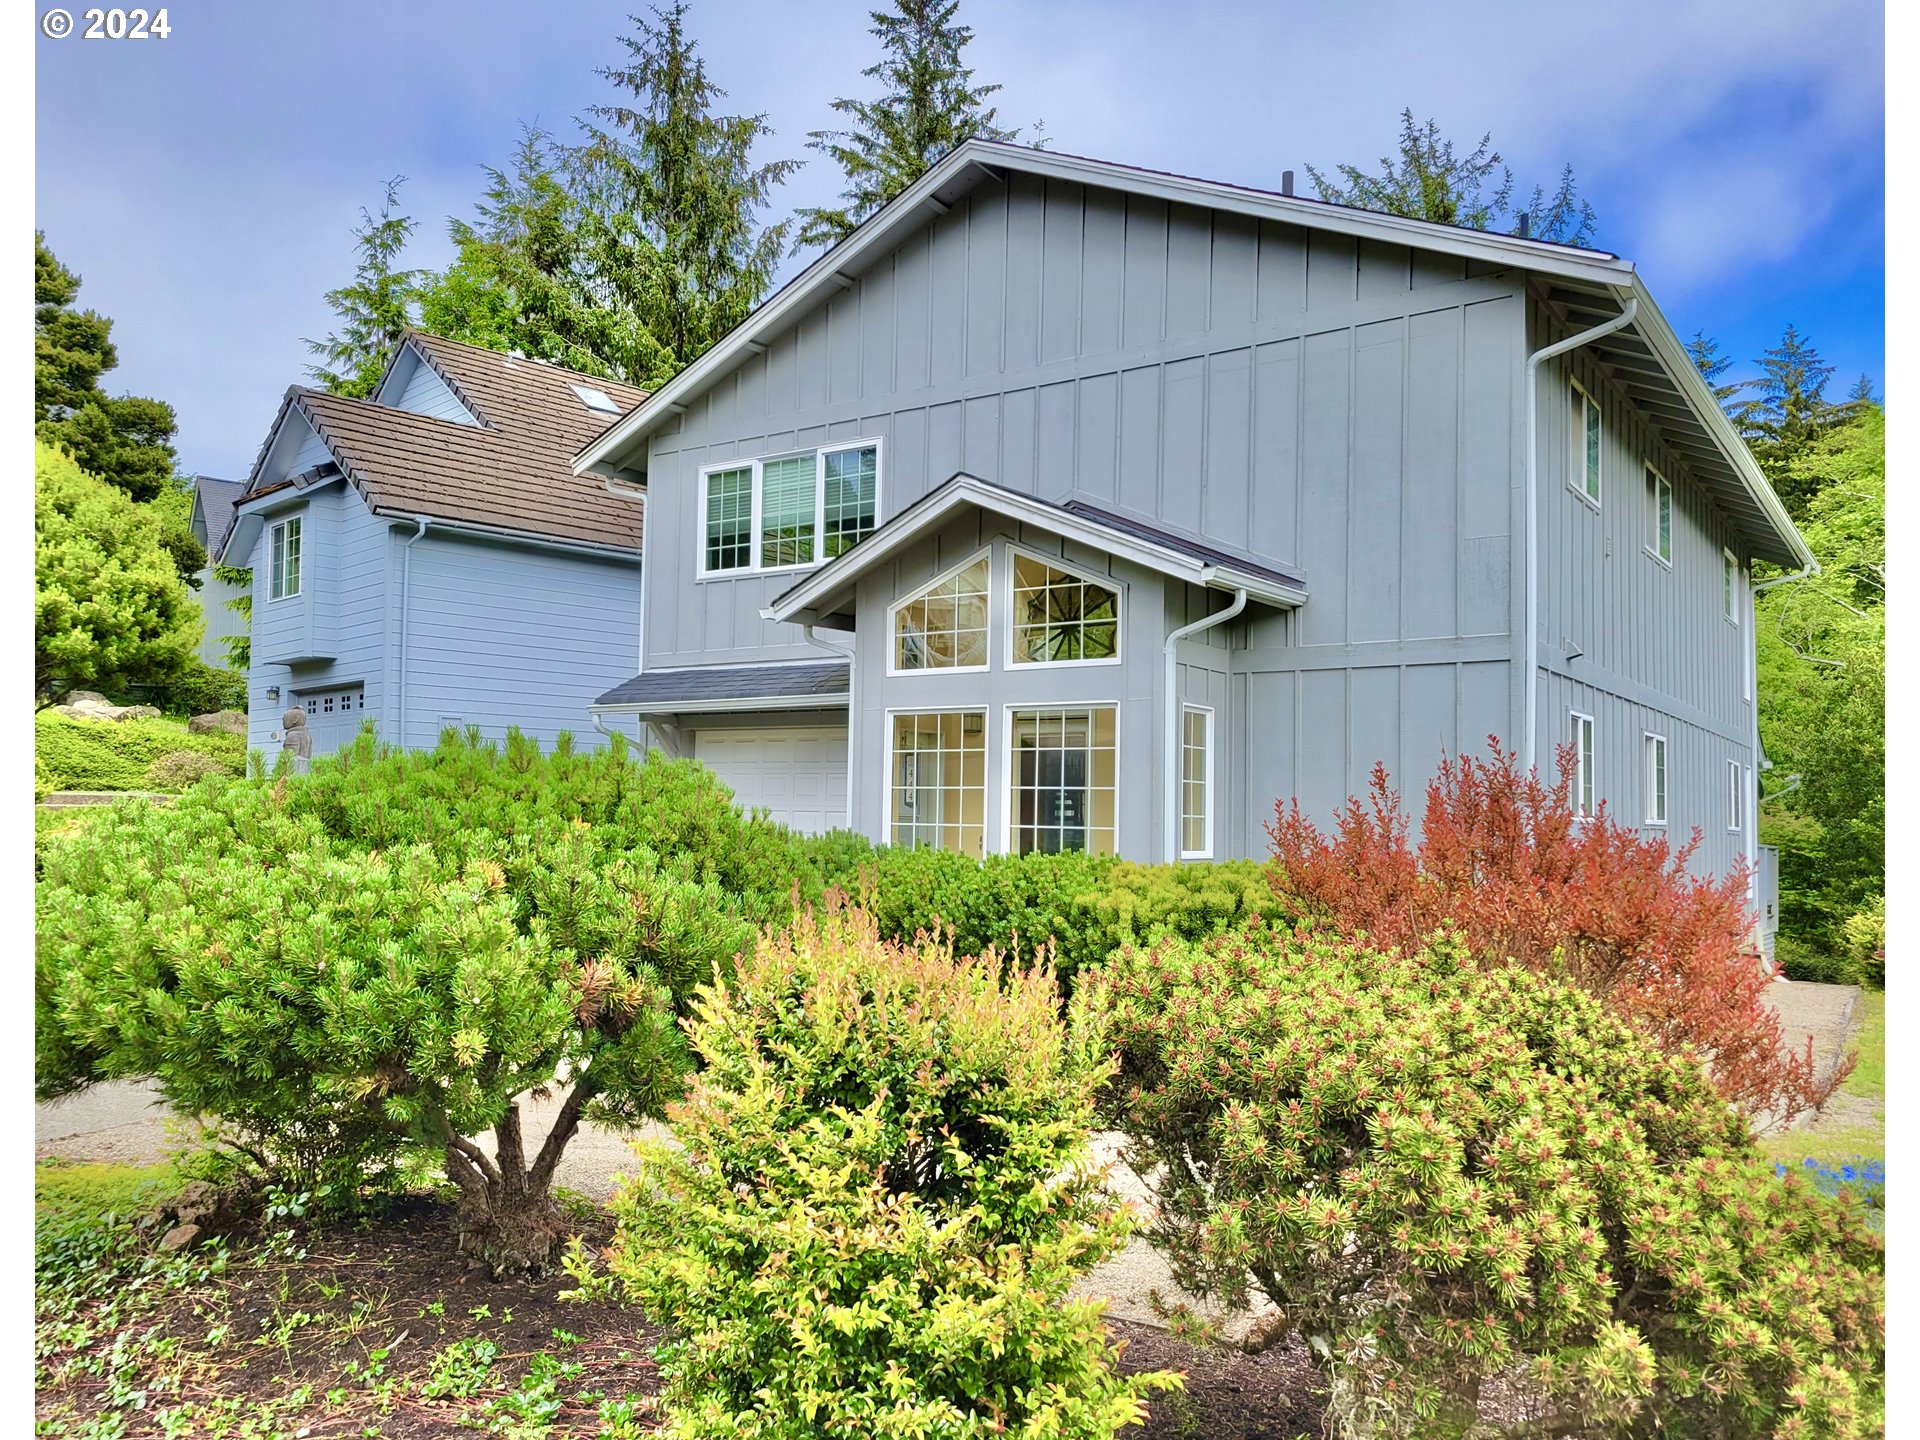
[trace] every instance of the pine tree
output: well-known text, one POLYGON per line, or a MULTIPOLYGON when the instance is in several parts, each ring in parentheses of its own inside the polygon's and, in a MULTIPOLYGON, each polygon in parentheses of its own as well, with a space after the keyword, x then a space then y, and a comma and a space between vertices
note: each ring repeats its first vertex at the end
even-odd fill
POLYGON ((100 379, 117 366, 117 351, 111 339, 113 321, 92 310, 74 309, 82 278, 60 263, 46 244, 43 232, 35 231, 35 433, 40 439, 63 448, 85 470, 143 501, 160 495, 176 470, 176 416, 170 404, 148 397, 106 395, 100 379))
POLYGON ((1321 199, 1335 204, 1474 229, 1519 231, 1523 219, 1530 238, 1582 246, 1592 242, 1597 220, 1590 204, 1579 199, 1571 165, 1565 166, 1552 197, 1536 186, 1525 207, 1514 208, 1514 177, 1486 133, 1467 155, 1457 154, 1453 142, 1440 134, 1435 119, 1419 125, 1409 108, 1402 111, 1398 159, 1382 156, 1377 176, 1347 163, 1336 166, 1340 181, 1334 181, 1311 165, 1305 167, 1321 199))
POLYGON ((636 33, 621 39, 630 55, 626 64, 598 71, 631 97, 630 102, 590 107, 584 156, 582 229, 601 302, 631 316, 632 357, 621 367, 634 384, 661 384, 742 320, 767 292, 784 246, 787 222, 760 224, 773 191, 800 163, 789 160, 753 164, 752 147, 772 133, 764 115, 721 115, 714 108, 727 93, 712 83, 688 29, 686 0, 673 0, 669 7, 635 19, 636 33))
POLYGON ((1716 400, 1725 409, 1741 387, 1737 384, 1717 384, 1720 376, 1732 366, 1732 358, 1721 354, 1718 342, 1705 334, 1703 330, 1697 330, 1693 339, 1686 344, 1686 350, 1696 367, 1707 382, 1716 400))
POLYGON ((576 156, 538 126, 523 126, 520 142, 507 169, 486 168, 487 187, 470 220, 450 219, 449 232, 458 252, 447 270, 422 280, 419 290, 420 324, 434 334, 504 352, 548 360, 585 373, 626 379, 637 350, 631 313, 603 302, 586 251, 576 156))
POLYGON ((884 92, 875 100, 835 99, 832 109, 851 120, 851 129, 812 131, 808 146, 832 157, 847 179, 841 207, 803 209, 796 249, 839 241, 967 138, 1015 141, 1019 132, 997 127, 997 110, 985 102, 1002 87, 976 84, 961 54, 974 35, 970 27, 954 23, 959 0, 894 0, 894 12, 872 11, 870 32, 881 42, 883 58, 861 72, 863 77, 880 83, 884 92))
POLYGON ((326 389, 342 395, 364 397, 372 393, 401 334, 412 324, 417 287, 424 272, 400 268, 398 264, 417 222, 398 210, 400 188, 406 177, 397 176, 385 182, 384 199, 377 217, 362 207, 361 222, 352 233, 358 258, 353 282, 326 293, 326 302, 339 318, 339 327, 324 340, 304 342, 324 362, 309 367, 309 374, 326 389))
POLYGON ((1765 351, 1757 362, 1761 375, 1745 384, 1756 396, 1735 407, 1734 417, 1762 469, 1794 519, 1801 518, 1814 494, 1812 472, 1796 464, 1807 455, 1816 441, 1851 412, 1826 400, 1824 392, 1835 367, 1823 363, 1815 346, 1789 322, 1779 344, 1765 351))

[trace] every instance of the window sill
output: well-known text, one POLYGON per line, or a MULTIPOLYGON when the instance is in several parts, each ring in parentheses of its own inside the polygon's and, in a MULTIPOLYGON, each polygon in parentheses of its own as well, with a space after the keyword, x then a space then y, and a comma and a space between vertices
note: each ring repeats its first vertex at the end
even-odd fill
POLYGON ((1671 558, 1661 556, 1657 551, 1650 547, 1643 547, 1643 553, 1662 567, 1670 572, 1674 569, 1671 558))
POLYGON ((1007 662, 1009 672, 1026 673, 1048 670, 1078 668, 1096 668, 1119 665, 1124 659, 1118 655, 1106 658, 1063 660, 1020 660, 1010 655, 1007 662))
POLYGON ((965 675, 985 673, 991 670, 991 665, 984 663, 976 665, 901 669, 889 667, 886 672, 887 678, 911 678, 925 676, 965 675))
POLYGON ((1601 513, 1601 501, 1587 493, 1583 485, 1569 480, 1566 487, 1580 502, 1596 514, 1601 513))

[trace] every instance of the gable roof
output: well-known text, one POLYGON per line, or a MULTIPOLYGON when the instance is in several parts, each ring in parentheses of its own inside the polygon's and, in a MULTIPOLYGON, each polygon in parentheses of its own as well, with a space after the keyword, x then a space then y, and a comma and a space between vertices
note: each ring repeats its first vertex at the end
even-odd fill
POLYGON ((584 445, 572 460, 575 471, 607 474, 644 469, 647 438, 748 354, 757 352, 937 213, 944 212, 978 185, 1014 171, 1451 255, 1536 276, 1549 310, 1575 330, 1618 315, 1630 298, 1639 301, 1635 323, 1591 347, 1738 526, 1760 558, 1791 566, 1810 563, 1812 554, 1630 262, 1611 253, 1361 210, 1323 201, 1003 143, 974 140, 962 144, 810 266, 640 406, 584 445))
POLYGON ((210 558, 218 556, 234 520, 236 510, 246 490, 246 482, 225 480, 197 474, 193 478, 194 492, 193 515, 199 519, 204 533, 203 543, 210 558))
POLYGON ((412 331, 403 336, 388 369, 409 349, 440 376, 479 423, 462 423, 300 386, 289 387, 247 483, 246 503, 291 486, 292 478, 270 476, 265 469, 276 438, 291 414, 297 413, 322 440, 340 470, 375 514, 397 519, 425 518, 514 537, 558 540, 611 550, 639 551, 644 511, 629 497, 612 498, 599 478, 578 476, 568 464, 573 451, 602 431, 615 417, 588 407, 572 387, 575 383, 599 389, 624 408, 639 404, 647 392, 543 363, 412 331))
POLYGON ((1245 589, 1251 599, 1289 608, 1307 600, 1306 583, 1249 557, 1236 555, 1080 501, 1055 504, 961 472, 923 496, 865 538, 781 594, 762 612, 765 618, 787 622, 809 621, 833 612, 832 605, 848 594, 861 574, 948 520, 958 508, 973 507, 1077 540, 1187 583, 1229 591, 1245 589))

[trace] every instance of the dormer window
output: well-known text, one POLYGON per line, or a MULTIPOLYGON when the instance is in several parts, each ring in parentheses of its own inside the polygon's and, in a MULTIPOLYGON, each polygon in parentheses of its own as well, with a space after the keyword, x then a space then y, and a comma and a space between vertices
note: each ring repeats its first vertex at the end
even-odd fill
POLYGON ((611 415, 618 415, 622 412, 617 403, 603 391, 595 387, 569 381, 572 390, 588 409, 600 413, 611 415))
POLYGON ((299 517, 292 517, 273 526, 270 533, 269 550, 269 591, 271 601, 298 596, 301 586, 301 538, 302 522, 299 517))

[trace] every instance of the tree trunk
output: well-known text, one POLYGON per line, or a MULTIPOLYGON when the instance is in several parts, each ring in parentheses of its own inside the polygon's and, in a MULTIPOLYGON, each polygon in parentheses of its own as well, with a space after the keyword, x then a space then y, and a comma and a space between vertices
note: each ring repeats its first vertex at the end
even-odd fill
POLYGON ((484 1261, 496 1279, 541 1275, 552 1267, 566 1235, 564 1221, 550 1193, 553 1173, 568 1141, 576 1131, 589 1091, 583 1080, 575 1084, 532 1166, 526 1162, 518 1104, 510 1107, 494 1128, 496 1155, 490 1159, 479 1146, 448 1131, 446 1135, 446 1169, 461 1192, 455 1214, 458 1252, 484 1261))

